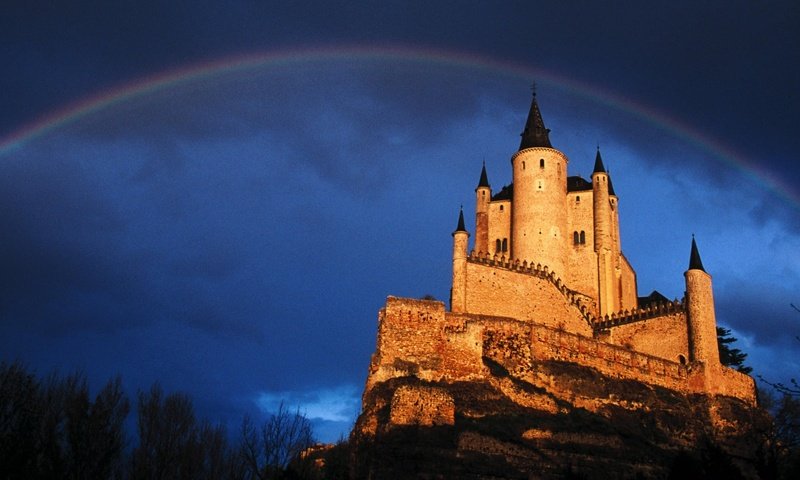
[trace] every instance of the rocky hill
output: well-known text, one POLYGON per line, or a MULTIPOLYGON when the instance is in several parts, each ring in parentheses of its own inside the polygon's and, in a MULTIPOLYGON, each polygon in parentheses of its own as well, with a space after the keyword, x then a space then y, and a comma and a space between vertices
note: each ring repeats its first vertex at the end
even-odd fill
POLYGON ((374 383, 364 392, 362 412, 351 436, 353 477, 357 478, 450 478, 483 479, 580 478, 599 479, 648 478, 758 478, 759 448, 768 420, 763 411, 736 398, 683 393, 629 379, 612 378, 592 368, 562 361, 531 361, 523 371, 516 368, 514 355, 482 358, 489 375, 465 381, 423 380, 411 374, 374 383))

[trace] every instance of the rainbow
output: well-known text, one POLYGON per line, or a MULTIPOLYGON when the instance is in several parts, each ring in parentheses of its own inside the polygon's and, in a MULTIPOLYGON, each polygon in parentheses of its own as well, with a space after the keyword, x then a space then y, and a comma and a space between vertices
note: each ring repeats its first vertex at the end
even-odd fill
POLYGON ((610 91, 551 72, 537 68, 454 51, 450 51, 387 46, 373 47, 340 46, 334 47, 293 49, 231 56, 207 62, 195 64, 147 76, 86 98, 58 109, 0 139, 0 156, 4 156, 49 133, 99 111, 111 108, 117 104, 183 84, 234 72, 242 72, 257 68, 299 65, 321 61, 400 61, 441 66, 483 70, 493 74, 544 82, 570 93, 625 112, 642 119, 711 154, 733 168, 744 173, 800 210, 800 196, 774 174, 720 142, 669 116, 610 91))

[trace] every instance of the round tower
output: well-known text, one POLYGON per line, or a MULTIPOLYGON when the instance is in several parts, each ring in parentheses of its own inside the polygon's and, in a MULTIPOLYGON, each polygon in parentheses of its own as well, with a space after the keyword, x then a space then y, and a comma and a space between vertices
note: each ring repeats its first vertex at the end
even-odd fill
POLYGON ((550 270, 563 277, 565 273, 567 209, 566 188, 567 167, 568 159, 562 152, 552 148, 549 139, 549 130, 545 128, 534 94, 528 119, 523 133, 519 151, 511 158, 513 179, 513 204, 511 220, 511 258, 547 265, 550 270))
POLYGON ((488 243, 489 228, 488 225, 488 215, 489 203, 491 199, 491 190, 488 180, 484 161, 478 185, 475 190, 476 196, 476 216, 475 239, 474 251, 484 254, 489 252, 488 243))
POLYGON ((689 269, 685 272, 689 346, 690 361, 703 363, 710 367, 720 365, 717 337, 712 282, 711 276, 704 270, 695 241, 693 236, 691 251, 689 269))
POLYGON ((450 301, 451 311, 457 313, 462 313, 466 311, 466 284, 467 280, 466 269, 467 254, 469 234, 465 228, 463 210, 461 210, 459 214, 458 224, 456 230, 452 233, 453 239, 453 265, 451 295, 450 301))
POLYGON ((618 284, 616 280, 615 269, 615 262, 616 258, 614 244, 615 229, 610 192, 610 180, 605 168, 598 148, 592 175, 593 200, 594 248, 597 255, 598 267, 598 299, 600 316, 611 315, 619 310, 618 284))

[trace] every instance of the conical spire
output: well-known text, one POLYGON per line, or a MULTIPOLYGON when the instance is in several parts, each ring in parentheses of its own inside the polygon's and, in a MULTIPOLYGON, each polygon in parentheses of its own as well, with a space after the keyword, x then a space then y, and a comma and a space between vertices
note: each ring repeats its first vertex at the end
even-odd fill
POLYGON ((485 162, 484 161, 482 168, 479 181, 478 188, 483 187, 490 187, 488 180, 488 179, 485 166, 485 162))
POLYGON ((695 240, 694 235, 692 237, 691 253, 690 256, 689 270, 695 269, 705 272, 699 253, 695 240))
POLYGON ((545 128, 536 98, 536 93, 534 88, 531 105, 524 131, 520 134, 522 138, 519 150, 535 147, 543 147, 552 148, 549 138, 549 129, 545 128))
POLYGON ((458 222, 456 231, 453 233, 460 232, 466 232, 465 224, 464 220, 463 211, 463 206, 460 210, 458 222))
POLYGON ((613 186, 610 170, 608 172, 608 189, 609 195, 614 196, 616 196, 613 186))
POLYGON ((601 156, 600 151, 598 146, 593 173, 606 173, 606 172, 601 156))

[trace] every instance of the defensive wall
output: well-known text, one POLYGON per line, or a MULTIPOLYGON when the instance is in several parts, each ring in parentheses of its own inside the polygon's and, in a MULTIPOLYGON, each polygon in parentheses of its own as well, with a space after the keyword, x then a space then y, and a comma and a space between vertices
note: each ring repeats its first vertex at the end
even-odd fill
POLYGON ((495 360, 514 374, 523 378, 533 371, 536 361, 563 361, 593 368, 607 376, 638 381, 667 388, 684 393, 717 394, 735 397, 755 405, 755 390, 752 378, 726 367, 696 363, 683 363, 636 351, 598 339, 570 332, 560 328, 504 317, 465 313, 447 313, 442 302, 389 297, 385 307, 379 312, 378 345, 372 359, 366 392, 376 383, 397 377, 412 376, 429 381, 475 380, 487 377, 490 371, 484 364, 484 357, 495 360))

